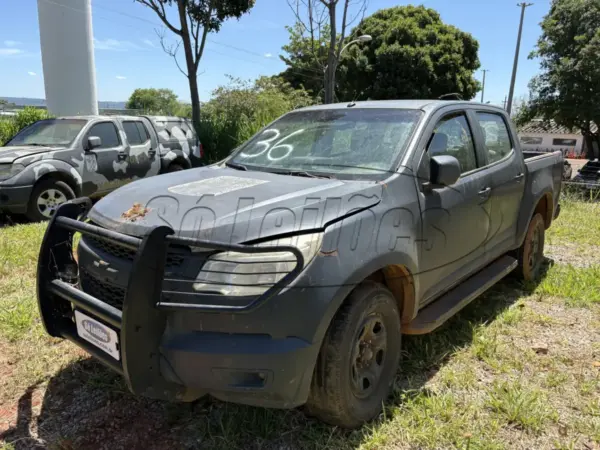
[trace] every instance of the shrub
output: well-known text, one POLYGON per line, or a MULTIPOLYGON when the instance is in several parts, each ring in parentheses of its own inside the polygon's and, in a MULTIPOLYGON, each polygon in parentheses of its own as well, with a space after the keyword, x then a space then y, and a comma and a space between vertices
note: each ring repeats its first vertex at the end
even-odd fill
POLYGON ((293 89, 290 85, 277 78, 261 77, 253 83, 230 77, 229 85, 220 87, 213 91, 213 98, 202 106, 200 129, 200 138, 206 153, 209 162, 214 162, 224 158, 234 149, 276 118, 293 109, 311 104, 312 100, 306 91, 293 89))
POLYGON ((25 107, 24 109, 19 111, 15 116, 0 120, 0 145, 3 145, 11 139, 17 132, 39 120, 45 119, 52 116, 45 110, 32 107, 25 107))

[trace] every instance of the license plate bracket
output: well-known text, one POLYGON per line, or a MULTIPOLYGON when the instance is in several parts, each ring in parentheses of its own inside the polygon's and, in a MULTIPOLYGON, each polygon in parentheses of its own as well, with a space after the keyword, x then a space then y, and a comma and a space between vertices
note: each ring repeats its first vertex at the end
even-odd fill
POLYGON ((120 360, 119 337, 117 332, 111 328, 79 310, 75 310, 75 319, 77 330, 77 334, 83 339, 89 342, 99 348, 118 361, 120 360))

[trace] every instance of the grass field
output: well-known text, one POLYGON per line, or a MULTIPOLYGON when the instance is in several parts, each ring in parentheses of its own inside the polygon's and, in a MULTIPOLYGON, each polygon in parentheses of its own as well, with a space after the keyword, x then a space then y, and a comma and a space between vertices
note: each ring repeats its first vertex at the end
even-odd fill
POLYGON ((0 443, 0 448, 51 448, 58 449, 107 448, 306 449, 378 448, 403 449, 600 449, 600 204, 571 200, 563 201, 563 212, 547 234, 548 272, 537 286, 524 286, 509 278, 499 284, 434 333, 421 337, 404 337, 405 352, 394 390, 379 420, 351 433, 321 424, 304 416, 300 410, 280 411, 238 406, 208 399, 189 404, 170 404, 130 396, 121 378, 99 365, 71 344, 47 337, 39 322, 35 297, 35 263, 44 225, 18 225, 0 230, 0 443))

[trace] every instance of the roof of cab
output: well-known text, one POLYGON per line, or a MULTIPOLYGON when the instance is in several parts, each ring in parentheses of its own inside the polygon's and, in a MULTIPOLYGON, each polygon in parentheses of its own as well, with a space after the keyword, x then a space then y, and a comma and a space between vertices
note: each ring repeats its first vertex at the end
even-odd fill
POLYGON ((449 100, 419 99, 413 100, 387 100, 365 101, 348 102, 340 103, 316 105, 297 109, 296 111, 325 110, 332 109, 361 108, 378 108, 401 109, 416 109, 425 111, 432 110, 445 106, 465 104, 471 106, 475 105, 492 109, 502 109, 492 105, 469 101, 449 100))
POLYGON ((81 115, 77 116, 60 116, 55 119, 66 119, 70 120, 74 119, 87 120, 109 120, 114 119, 127 120, 138 119, 144 117, 156 121, 166 121, 170 120, 183 121, 189 121, 189 119, 184 117, 172 116, 145 115, 144 115, 81 115))

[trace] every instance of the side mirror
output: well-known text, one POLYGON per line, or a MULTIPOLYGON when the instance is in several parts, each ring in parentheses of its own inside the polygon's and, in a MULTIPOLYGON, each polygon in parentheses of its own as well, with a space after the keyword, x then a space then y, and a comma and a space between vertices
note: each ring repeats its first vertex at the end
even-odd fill
POLYGON ((439 155, 431 157, 430 164, 430 180, 432 185, 445 186, 453 185, 460 178, 461 172, 460 162, 455 157, 448 155, 439 155))
POLYGON ((86 150, 88 150, 88 151, 101 146, 101 138, 96 136, 90 136, 87 140, 87 146, 86 150))

